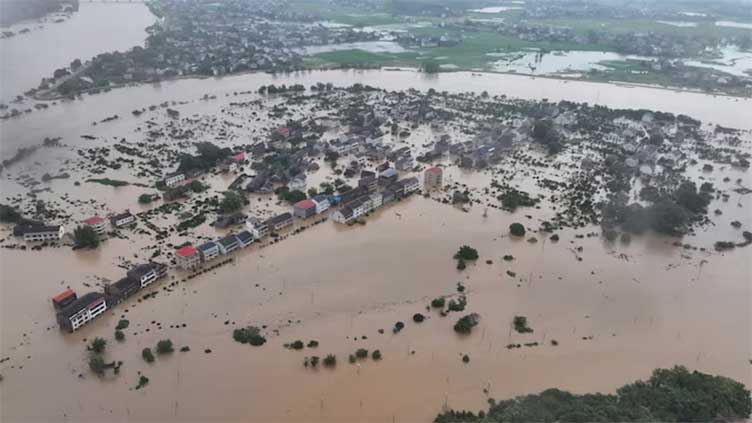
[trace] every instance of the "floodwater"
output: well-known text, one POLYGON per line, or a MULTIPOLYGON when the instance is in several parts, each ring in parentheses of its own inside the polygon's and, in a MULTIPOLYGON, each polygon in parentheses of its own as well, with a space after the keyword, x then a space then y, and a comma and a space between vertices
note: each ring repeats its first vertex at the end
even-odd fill
POLYGON ((744 76, 748 77, 752 76, 752 51, 744 51, 733 45, 729 45, 720 49, 721 57, 710 61, 706 61, 692 60, 684 62, 689 66, 707 67, 738 76, 744 76))
POLYGON ((43 28, 7 39, 0 39, 0 102, 5 103, 28 90, 37 87, 43 77, 50 77, 55 69, 68 66, 73 59, 78 58, 84 61, 98 54, 113 51, 124 51, 138 45, 143 46, 146 35, 145 28, 153 24, 156 19, 143 3, 93 3, 81 2, 79 12, 73 14, 71 18, 61 23, 46 23, 43 28))
POLYGON ((732 21, 717 21, 714 25, 720 26, 737 28, 748 29, 752 29, 752 23, 747 23, 732 21))
POLYGON ((593 69, 602 70, 608 69, 600 62, 631 59, 642 60, 648 60, 649 58, 639 56, 625 55, 612 52, 580 51, 553 51, 542 55, 536 51, 528 52, 492 53, 486 55, 493 57, 500 57, 500 59, 492 64, 494 70, 504 72, 514 72, 533 75, 548 75, 575 72, 586 72, 593 69))
POLYGON ((326 52, 346 50, 361 50, 374 53, 400 53, 408 51, 397 43, 390 41, 369 41, 365 42, 360 42, 344 43, 323 45, 309 46, 299 49, 302 55, 313 55, 326 52))
MULTIPOLYGON (((626 383, 649 376, 651 369, 682 364, 697 370, 730 376, 751 386, 752 296, 750 285, 752 246, 721 254, 672 247, 673 238, 637 236, 630 245, 574 236, 598 229, 562 230, 557 244, 536 233, 537 244, 506 237, 508 225, 518 220, 533 229, 550 211, 524 208, 513 214, 474 207, 467 213, 427 198, 415 196, 373 214, 365 226, 344 227, 327 221, 272 246, 255 245, 236 255, 236 262, 167 289, 156 287, 157 297, 140 302, 134 297, 76 333, 64 336, 56 328, 49 298, 69 285, 80 293, 94 289, 98 278, 122 278, 121 259, 145 260, 142 239, 110 239, 97 251, 73 252, 66 248, 37 251, 0 250, 0 359, 10 358, 0 364, 0 421, 30 421, 430 421, 444 406, 480 410, 488 397, 501 398, 557 387, 577 392, 610 391, 626 383), (482 321, 469 336, 457 336, 451 327, 464 312, 442 317, 424 308, 434 297, 454 294, 458 280, 467 287, 468 312, 480 313, 482 321), (120 376, 99 380, 87 370, 85 341, 97 336, 108 339, 107 359, 124 361, 120 376), (260 349, 236 343, 230 338, 234 327, 265 324, 268 342, 260 349), (145 364, 140 351, 166 338, 191 349, 145 364), (482 258, 459 274, 451 257, 463 243, 477 248, 482 258), (304 356, 337 354, 337 369, 307 369, 302 366, 304 356), (349 365, 346 356, 360 347, 383 352, 383 361, 349 365), (510 330, 514 315, 526 315, 535 333, 522 335, 510 330), (123 344, 113 340, 114 326, 123 315, 131 321, 123 344), (318 349, 294 351, 283 348, 284 342, 319 340, 318 349), (134 391, 140 371, 150 379, 148 387, 134 391), (508 350, 507 343, 539 342, 539 346, 508 350), (412 314, 422 312, 430 317, 424 323, 412 323, 412 314), (396 321, 405 322, 406 328, 396 336, 390 331, 396 321), (516 257, 511 263, 500 259, 506 253, 516 257), (471 356, 468 365, 461 362, 463 353, 471 356)), ((55 106, 1 123, 3 159, 19 147, 39 144, 44 137, 61 136, 65 145, 85 146, 81 135, 91 134, 106 140, 132 135, 134 121, 131 110, 171 100, 196 100, 205 94, 218 95, 218 100, 189 103, 180 113, 211 114, 233 99, 224 95, 269 84, 364 83, 392 90, 412 88, 457 92, 481 91, 520 98, 581 101, 623 108, 644 108, 680 113, 727 126, 752 129, 752 104, 746 99, 658 89, 527 77, 460 72, 430 76, 409 70, 299 72, 291 75, 246 74, 218 79, 187 79, 120 89, 55 106), (93 128, 91 123, 115 114, 122 118, 93 128)), ((705 246, 737 234, 727 222, 736 219, 748 226, 752 195, 732 195, 730 202, 713 201, 709 209, 723 209, 724 215, 685 242, 705 246)), ((92 185, 89 194, 118 208, 135 204, 138 187, 114 188, 92 185)), ((751 185, 749 173, 726 168, 712 174, 714 184, 724 176, 751 185)), ((62 160, 57 149, 44 149, 28 160, 42 165, 62 160)), ((489 176, 452 169, 446 177, 472 184, 489 176)), ((54 181, 60 195, 72 181, 54 181)), ((0 181, 3 198, 8 194, 6 181, 0 181)), ((173 274, 170 281, 179 281, 185 275, 173 274)))
POLYGON ((494 14, 514 10, 519 10, 524 9, 521 7, 511 6, 494 6, 492 7, 486 7, 478 9, 474 9, 470 10, 471 12, 480 13, 494 14))
POLYGON ((671 21, 659 20, 655 22, 671 26, 680 27, 695 27, 698 25, 696 22, 678 21, 671 21))

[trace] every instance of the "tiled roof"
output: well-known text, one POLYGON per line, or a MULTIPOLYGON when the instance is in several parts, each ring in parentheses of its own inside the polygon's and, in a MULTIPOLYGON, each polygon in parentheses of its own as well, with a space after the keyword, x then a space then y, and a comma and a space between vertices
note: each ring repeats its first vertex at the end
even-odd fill
POLYGON ((183 257, 188 257, 196 253, 197 251, 195 247, 189 245, 181 248, 176 251, 176 254, 183 257))

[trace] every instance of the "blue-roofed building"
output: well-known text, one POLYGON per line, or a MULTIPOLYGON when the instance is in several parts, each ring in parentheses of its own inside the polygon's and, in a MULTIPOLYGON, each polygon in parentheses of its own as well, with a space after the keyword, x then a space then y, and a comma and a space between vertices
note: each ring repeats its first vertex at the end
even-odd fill
POLYGON ((201 261, 205 262, 209 261, 218 256, 220 252, 219 247, 217 243, 213 241, 209 241, 197 247, 201 257, 201 261))

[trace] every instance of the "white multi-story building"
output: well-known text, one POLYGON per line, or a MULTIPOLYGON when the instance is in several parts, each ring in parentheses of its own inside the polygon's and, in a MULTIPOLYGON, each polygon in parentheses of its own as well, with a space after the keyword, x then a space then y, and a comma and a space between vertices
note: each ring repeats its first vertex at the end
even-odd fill
POLYGON ((48 226, 44 225, 32 225, 23 229, 22 232, 24 240, 28 242, 58 240, 62 239, 64 232, 64 227, 61 225, 48 226))
POLYGON ((96 292, 91 292, 78 299, 66 307, 57 315, 57 319, 61 327, 71 332, 74 331, 103 313, 107 308, 106 302, 103 294, 96 292))

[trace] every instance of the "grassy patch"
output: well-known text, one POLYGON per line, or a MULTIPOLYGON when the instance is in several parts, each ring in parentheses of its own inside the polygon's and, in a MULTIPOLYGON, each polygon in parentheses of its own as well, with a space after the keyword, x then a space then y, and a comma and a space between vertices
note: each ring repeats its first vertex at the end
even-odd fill
POLYGON ((376 53, 358 49, 349 49, 329 52, 325 52, 306 58, 306 63, 310 66, 334 65, 351 66, 375 66, 405 64, 414 64, 415 53, 376 53))

